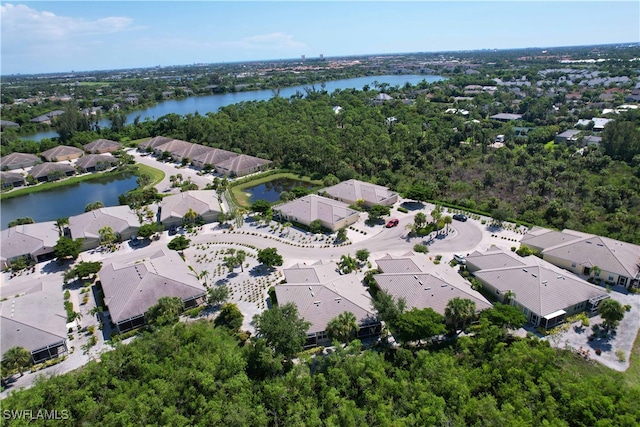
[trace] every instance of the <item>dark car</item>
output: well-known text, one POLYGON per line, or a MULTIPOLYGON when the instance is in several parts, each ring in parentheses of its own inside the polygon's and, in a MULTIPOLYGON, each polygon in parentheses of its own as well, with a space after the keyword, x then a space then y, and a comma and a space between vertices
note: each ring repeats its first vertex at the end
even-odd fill
POLYGON ((462 214, 454 214, 452 218, 455 220, 463 222, 467 221, 468 217, 466 215, 462 214))

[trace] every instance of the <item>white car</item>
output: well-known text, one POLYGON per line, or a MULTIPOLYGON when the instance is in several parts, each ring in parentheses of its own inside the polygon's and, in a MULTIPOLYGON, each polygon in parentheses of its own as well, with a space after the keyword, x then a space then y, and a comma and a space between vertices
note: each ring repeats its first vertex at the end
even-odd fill
POLYGON ((453 259, 459 263, 460 264, 464 264, 466 263, 466 259, 464 255, 456 253, 456 254, 453 255, 453 259))

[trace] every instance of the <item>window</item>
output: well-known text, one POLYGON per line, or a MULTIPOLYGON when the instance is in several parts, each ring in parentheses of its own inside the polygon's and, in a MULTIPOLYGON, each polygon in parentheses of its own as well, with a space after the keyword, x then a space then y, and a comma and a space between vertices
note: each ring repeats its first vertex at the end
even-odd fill
POLYGON ((574 263, 576 262, 572 263, 572 268, 575 268, 576 267, 576 263, 574 263))
POLYGON ((614 276, 613 274, 609 274, 609 278, 608 279, 609 281, 613 281, 614 280, 614 276))

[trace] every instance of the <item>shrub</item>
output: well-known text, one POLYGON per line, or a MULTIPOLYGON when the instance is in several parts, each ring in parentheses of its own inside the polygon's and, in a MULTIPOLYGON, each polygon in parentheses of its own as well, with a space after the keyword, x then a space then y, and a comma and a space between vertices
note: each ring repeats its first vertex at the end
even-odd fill
POLYGON ((624 306, 624 308, 626 312, 630 312, 632 307, 632 306, 628 304, 624 306))
POLYGON ((597 356, 601 355, 602 351, 600 348, 596 348, 595 351, 596 355, 599 355, 597 356))
POLYGON ((408 213, 409 212, 408 209, 405 208, 400 206, 400 207, 397 208, 397 211, 404 213, 408 213))
POLYGON ((413 248, 414 251, 420 253, 425 253, 425 254, 429 252, 428 248, 426 245, 419 243, 417 244, 415 244, 413 248))
POLYGON ((626 361, 626 357, 624 351, 620 349, 619 349, 615 351, 615 353, 617 357, 619 362, 621 362, 621 363, 626 361))

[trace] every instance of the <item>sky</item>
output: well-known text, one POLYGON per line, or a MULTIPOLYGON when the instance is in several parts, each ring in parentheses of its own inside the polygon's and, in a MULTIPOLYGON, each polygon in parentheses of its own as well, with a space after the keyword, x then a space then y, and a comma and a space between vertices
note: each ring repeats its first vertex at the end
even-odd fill
POLYGON ((640 42, 640 1, 612 1, 466 1, 232 1, 86 1, 46 1, 0 2, 0 74, 25 74, 116 69, 201 63, 217 63, 275 59, 310 58, 373 54, 564 46, 640 42))

